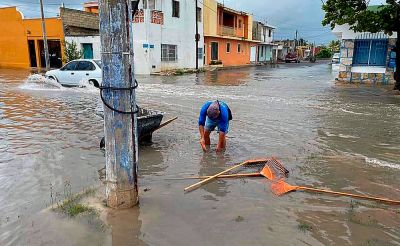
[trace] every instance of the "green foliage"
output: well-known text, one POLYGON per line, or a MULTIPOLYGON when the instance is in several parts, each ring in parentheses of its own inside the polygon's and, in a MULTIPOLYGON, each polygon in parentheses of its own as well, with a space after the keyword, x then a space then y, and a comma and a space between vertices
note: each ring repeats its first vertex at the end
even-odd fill
POLYGON ((311 225, 310 225, 304 221, 299 221, 299 223, 297 227, 299 231, 304 232, 311 231, 313 229, 311 225))
POLYGON ((83 50, 82 52, 78 47, 77 43, 75 41, 69 42, 65 41, 65 44, 64 53, 66 61, 64 62, 67 62, 78 59, 82 58, 83 54, 83 50))
POLYGON ((316 56, 316 58, 331 58, 333 54, 332 55, 332 51, 328 48, 323 48, 316 56))
POLYGON ((322 8, 325 12, 325 16, 322 25, 330 25, 332 29, 337 25, 349 24, 351 29, 357 32, 370 32, 374 33, 382 31, 388 34, 392 34, 396 30, 400 29, 400 3, 395 0, 386 0, 387 5, 382 5, 378 7, 368 7, 369 0, 328 0, 323 4, 322 8))
POLYGON ((333 40, 329 43, 328 47, 333 53, 341 51, 340 50, 340 41, 338 40, 333 40))

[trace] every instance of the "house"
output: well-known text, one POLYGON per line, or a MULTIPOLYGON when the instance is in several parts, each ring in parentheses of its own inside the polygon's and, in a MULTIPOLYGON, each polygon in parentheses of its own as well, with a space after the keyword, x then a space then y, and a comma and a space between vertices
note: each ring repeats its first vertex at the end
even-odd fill
MULTIPOLYGON (((151 74, 169 70, 188 68, 196 68, 196 51, 198 55, 198 61, 199 67, 203 67, 203 50, 204 40, 202 36, 203 30, 202 18, 203 8, 202 2, 198 0, 198 6, 196 10, 196 2, 191 0, 172 0, 168 1, 162 0, 144 0, 139 2, 138 9, 133 17, 133 41, 135 68, 135 74, 151 74), (198 25, 198 32, 200 35, 197 51, 195 42, 196 28, 196 20, 198 25)), ((84 4, 84 9, 90 13, 94 13, 98 12, 98 2, 89 2, 84 4)))
MULTIPOLYGON (((42 27, 42 23, 40 18, 26 19, 23 15, 16 7, 7 7, 3 8, 0 8, 0 36, 0 67, 15 68, 36 68, 45 67, 44 47, 42 27)), ((58 16, 54 18, 45 18, 45 22, 47 34, 48 47, 50 58, 50 66, 56 68, 62 66, 63 52, 63 48, 62 41, 64 40, 64 36, 62 22, 58 16)))
POLYGON ((249 64, 251 60, 256 61, 256 50, 258 41, 252 40, 252 29, 253 19, 251 15, 246 13, 228 8, 214 0, 204 0, 204 43, 205 57, 204 61, 206 65, 222 63, 223 66, 235 66, 249 64))
MULTIPOLYGON (((71 43, 74 42, 76 43, 83 53, 83 58, 88 59, 101 59, 100 50, 99 21, 98 13, 97 15, 95 8, 88 12, 74 9, 63 8, 63 6, 60 10, 60 17, 62 22, 63 30, 65 38, 65 42, 71 43)), ((95 3, 91 3, 92 5, 95 3)))
POLYGON ((276 46, 273 42, 274 33, 275 27, 257 21, 253 21, 253 27, 252 36, 253 40, 256 40, 261 42, 257 44, 256 57, 256 62, 261 63, 272 62, 273 59, 272 54, 273 47, 276 46))
POLYGON ((338 80, 349 82, 372 83, 392 84, 395 82, 393 77, 395 66, 395 54, 394 50, 396 41, 397 34, 395 33, 390 36, 383 33, 353 32, 347 24, 346 24, 337 26, 331 31, 341 40, 340 55, 340 62, 338 80))
POLYGON ((295 51, 295 40, 291 40, 288 39, 284 40, 276 40, 272 42, 274 43, 272 55, 276 61, 281 61, 285 60, 285 56, 289 53, 291 53, 295 51))

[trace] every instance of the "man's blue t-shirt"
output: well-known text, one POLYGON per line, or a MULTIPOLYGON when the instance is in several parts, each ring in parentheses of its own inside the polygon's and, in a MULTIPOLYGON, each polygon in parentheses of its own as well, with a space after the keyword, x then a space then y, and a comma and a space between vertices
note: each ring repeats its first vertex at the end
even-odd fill
MULTIPOLYGON (((220 114, 217 120, 219 130, 225 133, 226 133, 228 129, 229 117, 229 109, 226 103, 221 101, 218 101, 220 106, 220 114)), ((201 108, 199 117, 198 124, 204 126, 206 121, 207 115, 207 111, 208 107, 215 101, 208 101, 201 108)))

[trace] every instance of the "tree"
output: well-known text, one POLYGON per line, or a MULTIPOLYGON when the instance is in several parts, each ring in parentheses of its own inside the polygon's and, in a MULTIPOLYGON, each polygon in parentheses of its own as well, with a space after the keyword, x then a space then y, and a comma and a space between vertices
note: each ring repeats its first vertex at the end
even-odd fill
POLYGON ((341 51, 340 50, 340 41, 338 40, 334 41, 336 40, 332 40, 329 44, 328 47, 333 53, 341 51))
POLYGON ((326 48, 321 49, 318 53, 317 55, 316 53, 316 58, 331 58, 332 56, 332 51, 328 48, 324 47, 326 48))
POLYGON ((65 41, 65 46, 64 51, 66 62, 67 62, 78 59, 82 58, 83 54, 83 52, 79 49, 78 48, 77 44, 75 41, 69 42, 65 41))
POLYGON ((393 35, 393 32, 397 32, 397 38, 395 51, 396 53, 396 70, 394 77, 396 81, 394 89, 400 90, 400 13, 400 0, 386 0, 386 5, 382 5, 377 8, 368 8, 369 0, 328 0, 323 4, 322 8, 325 12, 325 16, 322 23, 324 26, 329 25, 332 29, 337 25, 349 24, 350 28, 356 32, 369 32, 374 33, 379 32, 383 32, 389 35, 393 35))

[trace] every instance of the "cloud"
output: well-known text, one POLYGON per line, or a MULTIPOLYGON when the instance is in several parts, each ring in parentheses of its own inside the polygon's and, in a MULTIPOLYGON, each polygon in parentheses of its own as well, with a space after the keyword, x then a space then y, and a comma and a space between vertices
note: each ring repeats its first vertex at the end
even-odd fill
MULTIPOLYGON (((321 8, 322 1, 318 0, 240 0, 220 0, 218 1, 232 8, 254 14, 254 20, 266 21, 270 24, 277 27, 275 38, 280 39, 293 38, 297 29, 299 36, 312 42, 321 43, 326 43, 335 38, 332 34, 329 27, 323 27, 321 23, 324 16, 324 12, 321 8)), ((17 6, 26 18, 40 17, 40 9, 39 0, 2 0, 0 6, 17 6)), ((45 16, 50 17, 58 16, 59 8, 63 2, 62 0, 43 0, 44 4, 45 16)), ((67 0, 65 6, 69 8, 82 9, 84 0, 67 0)), ((371 4, 382 4, 386 0, 371 0, 371 4)))

